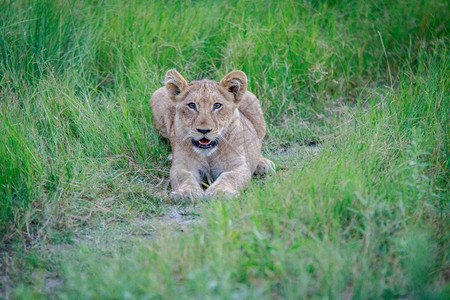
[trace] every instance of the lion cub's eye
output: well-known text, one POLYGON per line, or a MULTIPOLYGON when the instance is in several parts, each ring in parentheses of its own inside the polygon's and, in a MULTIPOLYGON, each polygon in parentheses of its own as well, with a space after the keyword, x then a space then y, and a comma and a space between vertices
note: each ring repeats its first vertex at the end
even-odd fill
POLYGON ((196 104, 194 103, 189 103, 188 102, 187 107, 192 110, 196 110, 197 108, 196 104))
POLYGON ((215 103, 213 106, 213 110, 217 110, 221 108, 222 106, 223 105, 219 103, 215 103))

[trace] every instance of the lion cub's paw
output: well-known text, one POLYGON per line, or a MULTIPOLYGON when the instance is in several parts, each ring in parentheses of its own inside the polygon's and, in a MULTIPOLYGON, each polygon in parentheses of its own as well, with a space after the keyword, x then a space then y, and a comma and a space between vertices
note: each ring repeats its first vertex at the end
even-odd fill
POLYGON ((270 160, 266 158, 262 157, 261 157, 259 162, 255 171, 255 174, 259 175, 263 175, 270 172, 271 173, 275 173, 275 164, 270 160))
POLYGON ((239 192, 236 190, 231 188, 218 186, 210 186, 205 192, 205 196, 210 198, 211 197, 217 196, 219 195, 223 195, 227 198, 232 198, 238 196, 239 196, 239 192))
POLYGON ((205 197, 204 191, 199 187, 184 187, 186 188, 181 188, 177 190, 170 193, 170 198, 174 200, 183 199, 196 199, 200 198, 205 197))

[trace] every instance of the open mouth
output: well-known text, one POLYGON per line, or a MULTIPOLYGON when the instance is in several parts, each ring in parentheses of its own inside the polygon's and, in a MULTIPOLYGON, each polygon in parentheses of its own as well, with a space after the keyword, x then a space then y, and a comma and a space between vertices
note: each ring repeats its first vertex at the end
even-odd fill
POLYGON ((212 140, 210 140, 206 138, 201 138, 203 139, 197 140, 192 139, 192 142, 194 146, 202 149, 207 149, 215 147, 218 143, 218 139, 212 140))

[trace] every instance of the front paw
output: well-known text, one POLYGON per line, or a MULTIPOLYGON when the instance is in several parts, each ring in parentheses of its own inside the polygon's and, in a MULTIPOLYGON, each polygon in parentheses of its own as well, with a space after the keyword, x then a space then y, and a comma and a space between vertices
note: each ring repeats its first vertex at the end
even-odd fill
POLYGON ((262 157, 261 157, 256 169, 254 173, 258 175, 263 175, 269 173, 275 173, 275 164, 270 160, 266 158, 262 157))
POLYGON ((222 195, 226 197, 227 198, 231 198, 239 196, 239 192, 235 189, 217 185, 219 186, 212 186, 208 188, 205 192, 205 196, 209 198, 212 197, 214 197, 218 195, 222 195))
POLYGON ((204 191, 199 187, 193 187, 189 186, 187 187, 183 187, 171 192, 170 197, 170 198, 174 200, 183 199, 196 199, 201 198, 205 196, 204 191))

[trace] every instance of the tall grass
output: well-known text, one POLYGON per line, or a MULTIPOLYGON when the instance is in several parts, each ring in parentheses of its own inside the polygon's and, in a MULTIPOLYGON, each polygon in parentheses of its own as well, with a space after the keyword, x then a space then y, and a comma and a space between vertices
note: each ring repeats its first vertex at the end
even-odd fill
POLYGON ((430 54, 419 53, 417 74, 407 70, 399 76, 398 91, 386 90, 384 106, 376 96, 369 99, 369 106, 366 110, 357 112, 352 123, 337 130, 335 139, 325 144, 319 156, 308 162, 300 169, 293 169, 268 181, 264 187, 253 187, 238 201, 215 200, 201 204, 205 221, 194 226, 185 234, 169 231, 156 240, 129 244, 124 247, 95 246, 88 241, 65 254, 60 273, 65 284, 57 293, 62 298, 119 298, 128 296, 138 298, 291 298, 407 298, 438 299, 445 298, 445 271, 448 266, 448 190, 448 134, 445 122, 448 118, 448 51, 443 44, 433 49, 430 54))
POLYGON ((250 77, 250 89, 260 97, 275 136, 284 140, 301 141, 314 134, 297 130, 297 117, 310 119, 322 110, 330 97, 351 99, 369 85, 386 79, 385 53, 394 73, 408 60, 414 69, 417 48, 427 47, 430 36, 445 34, 446 5, 438 1, 420 1, 411 6, 408 2, 388 1, 381 2, 351 1, 344 3, 329 1, 311 2, 279 1, 185 2, 132 2, 111 1, 82 3, 74 1, 2 1, 0 23, 1 125, 1 197, 5 200, 0 208, 2 236, 33 221, 33 207, 38 211, 55 190, 63 189, 71 193, 70 181, 77 181, 76 174, 83 172, 84 161, 112 155, 125 155, 148 168, 154 166, 155 160, 167 151, 155 135, 147 102, 152 92, 160 86, 165 69, 176 67, 189 79, 208 77, 218 79, 232 69, 242 69, 250 77), (383 53, 377 31, 381 33, 388 52, 383 53), (24 221, 25 210, 31 212, 24 221))
MULTIPOLYGON (((341 297, 348 296, 373 297, 434 296, 433 287, 442 285, 443 264, 447 264, 444 248, 448 247, 446 218, 448 182, 448 3, 436 0, 408 1, 209 1, 35 1, 0 1, 0 242, 6 247, 16 238, 27 248, 76 228, 92 227, 93 211, 85 207, 115 205, 132 215, 149 210, 146 216, 158 214, 167 176, 169 146, 158 137, 154 129, 148 101, 152 92, 161 86, 166 69, 177 68, 189 81, 207 77, 217 80, 233 69, 242 69, 250 78, 249 87, 261 100, 269 129, 265 152, 292 145, 324 142, 322 154, 299 170, 284 173, 266 183, 267 187, 255 187, 240 201, 204 203, 206 222, 187 236, 167 236, 154 244, 137 245, 126 259, 115 249, 110 281, 121 281, 116 290, 106 288, 108 277, 91 280, 80 272, 79 266, 62 263, 61 275, 67 282, 61 293, 101 297, 121 293, 168 295, 182 291, 191 296, 220 292, 222 296, 237 297, 264 295, 341 297), (344 105, 356 109, 356 115, 337 114, 334 109, 344 105), (86 287, 75 292, 75 285, 86 287)), ((88 251, 84 266, 92 274, 101 275, 107 263, 88 251)))

